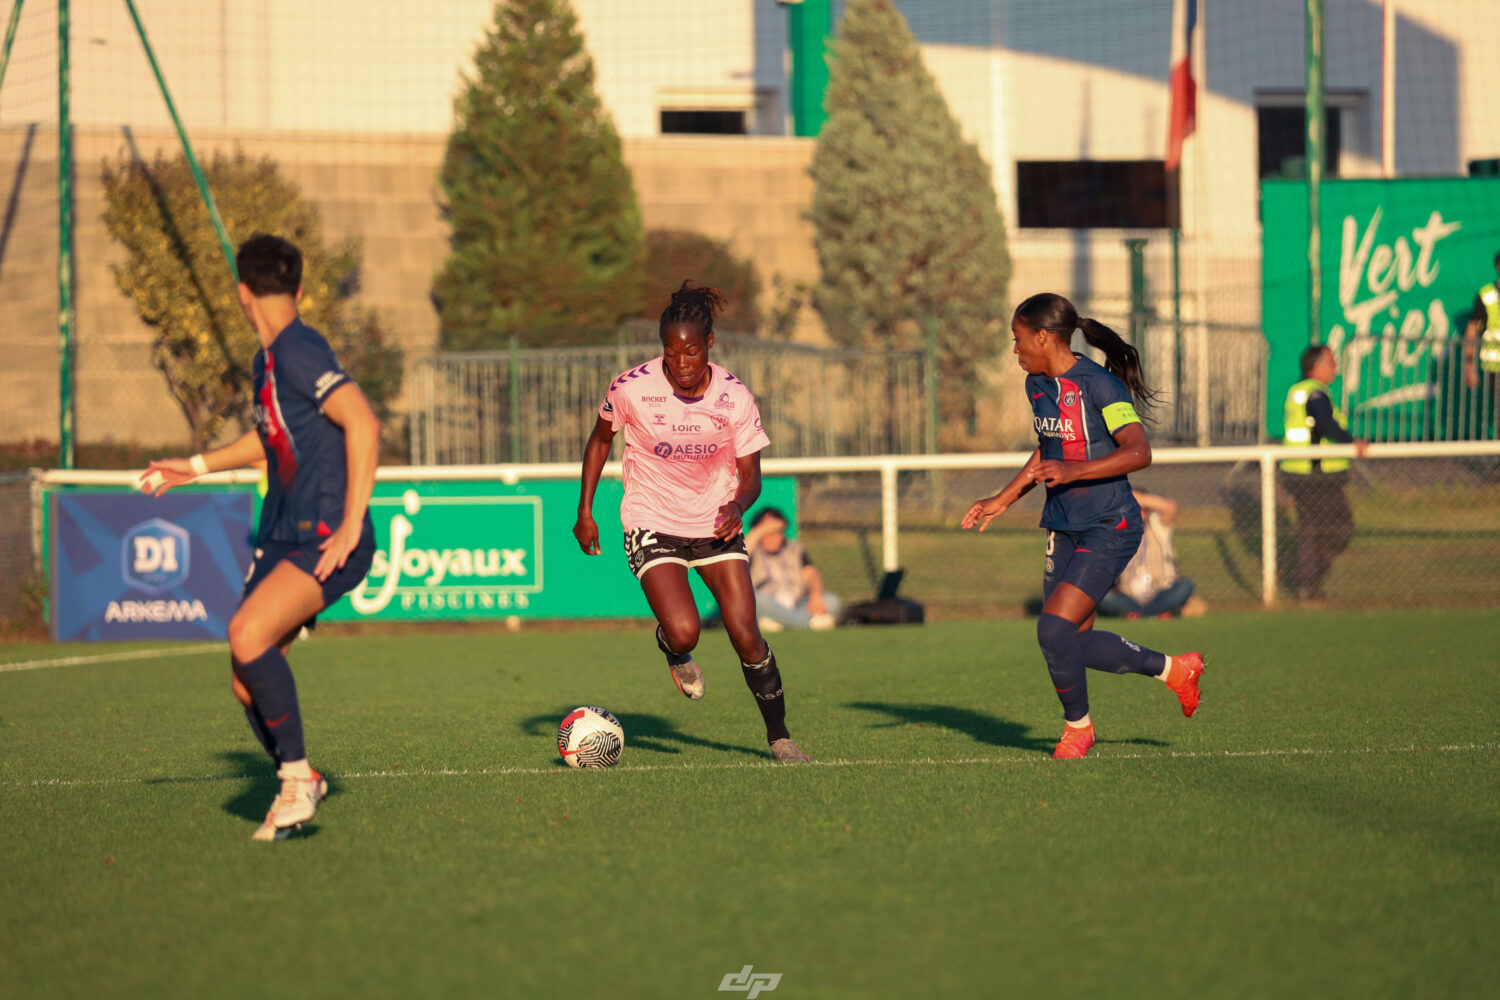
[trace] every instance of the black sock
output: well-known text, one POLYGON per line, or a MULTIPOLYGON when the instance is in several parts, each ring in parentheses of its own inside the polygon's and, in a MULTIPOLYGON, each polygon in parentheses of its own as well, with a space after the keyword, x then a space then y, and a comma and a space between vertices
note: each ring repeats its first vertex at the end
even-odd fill
POLYGON ((239 672, 242 680, 251 693, 253 702, 271 734, 283 762, 302 760, 306 757, 302 722, 294 679, 286 659, 279 648, 273 646, 259 657, 241 664, 239 672))
POLYGON ((1065 721, 1079 721, 1088 715, 1089 708, 1084 657, 1077 625, 1061 617, 1044 612, 1039 616, 1037 629, 1038 639, 1057 695, 1063 706, 1065 721))
POLYGON ((273 761, 279 764, 280 758, 276 743, 275 737, 270 729, 266 726, 265 721, 254 704, 245 707, 245 714, 252 731, 273 761))
POLYGON ((766 726, 768 743, 789 738, 790 734, 785 724, 786 707, 781 678, 774 655, 767 646, 767 653, 764 659, 757 663, 741 663, 747 685, 755 698, 766 726))
POLYGON ((659 625, 656 631, 656 637, 659 647, 665 655, 670 666, 678 666, 692 661, 691 654, 680 654, 675 652, 666 641, 663 628, 659 625))
POLYGON ((1117 674, 1136 673, 1154 677, 1160 675, 1166 664, 1165 654, 1135 644, 1116 634, 1091 629, 1079 633, 1079 640, 1083 650, 1084 662, 1088 668, 1117 674))

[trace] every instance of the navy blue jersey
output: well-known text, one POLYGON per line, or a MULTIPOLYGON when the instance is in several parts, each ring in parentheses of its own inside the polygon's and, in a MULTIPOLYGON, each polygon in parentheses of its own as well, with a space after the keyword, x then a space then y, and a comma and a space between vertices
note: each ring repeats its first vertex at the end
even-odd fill
POLYGON ((347 488, 345 431, 322 414, 322 404, 335 389, 350 381, 324 337, 298 319, 287 326, 268 348, 264 348, 254 357, 254 414, 257 431, 268 459, 268 490, 262 506, 258 536, 261 544, 272 542, 305 543, 329 536, 341 525, 347 488))
MULTIPOLYGON (((1077 356, 1074 365, 1060 377, 1029 375, 1024 385, 1032 406, 1042 459, 1079 462, 1097 459, 1117 450, 1112 434, 1127 423, 1139 422, 1130 392, 1121 380, 1087 357, 1077 356)), ((1116 527, 1124 517, 1136 528, 1140 525, 1139 507, 1133 497, 1126 475, 1080 481, 1049 487, 1040 526, 1053 530, 1080 531, 1099 526, 1116 527)))

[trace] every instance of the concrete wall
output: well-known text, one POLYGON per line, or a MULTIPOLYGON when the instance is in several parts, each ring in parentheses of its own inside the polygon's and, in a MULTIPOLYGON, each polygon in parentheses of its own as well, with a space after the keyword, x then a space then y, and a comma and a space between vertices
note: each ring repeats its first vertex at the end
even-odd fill
MULTIPOLYGON (((437 175, 445 143, 440 137, 326 137, 289 133, 258 136, 238 143, 249 155, 270 155, 322 213, 326 238, 355 233, 364 243, 361 301, 379 310, 396 341, 412 361, 435 348, 439 326, 428 293, 446 252, 446 230, 439 213, 437 175)), ((625 156, 634 176, 648 228, 690 228, 727 241, 758 265, 768 286, 774 274, 809 282, 816 274, 809 224, 802 217, 812 193, 806 170, 813 143, 798 139, 666 138, 626 141, 625 156)), ((150 360, 151 333, 116 286, 109 267, 124 255, 104 229, 101 162, 122 155, 131 143, 148 162, 158 149, 176 153, 176 137, 167 132, 77 129, 75 186, 76 432, 78 439, 174 443, 185 437, 185 425, 150 360)), ((7 304, 0 349, 7 361, 0 377, 0 441, 56 439, 58 385, 56 130, 0 129, 0 199, 9 198, 0 247, 0 300, 7 304)), ((194 139, 201 158, 236 147, 235 137, 203 130, 194 139)), ((805 335, 817 337, 815 322, 805 335)))

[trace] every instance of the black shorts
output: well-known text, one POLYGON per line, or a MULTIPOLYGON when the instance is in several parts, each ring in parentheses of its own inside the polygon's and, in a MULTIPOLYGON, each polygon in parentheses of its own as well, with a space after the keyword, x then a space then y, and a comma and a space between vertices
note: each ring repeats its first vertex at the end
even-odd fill
POLYGON ((1066 582, 1083 591, 1096 605, 1129 563, 1141 542, 1143 531, 1141 523, 1128 524, 1122 519, 1120 528, 1098 527, 1079 532, 1056 530, 1048 531, 1043 593, 1044 601, 1049 598, 1059 583, 1066 582))
POLYGON ((639 580, 650 567, 666 563, 692 568, 727 560, 739 560, 749 563, 743 533, 726 540, 711 537, 691 539, 662 534, 646 528, 631 528, 624 532, 624 544, 631 570, 639 580))
MULTIPOLYGON (((283 561, 289 561, 310 576, 314 576, 314 570, 322 555, 317 542, 297 543, 268 542, 256 548, 245 582, 241 598, 241 604, 269 574, 283 561)), ((325 608, 359 585, 371 567, 376 546, 373 532, 366 530, 342 567, 320 583, 325 608)), ((312 628, 316 622, 316 615, 303 624, 312 628)))

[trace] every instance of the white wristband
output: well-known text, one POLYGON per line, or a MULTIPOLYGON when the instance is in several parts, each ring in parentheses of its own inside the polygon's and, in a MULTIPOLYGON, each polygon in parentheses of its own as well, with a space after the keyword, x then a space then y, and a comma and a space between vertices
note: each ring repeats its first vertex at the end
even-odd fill
POLYGON ((209 469, 206 461, 202 454, 195 454, 189 459, 189 463, 194 476, 199 477, 203 476, 209 473, 209 469))

